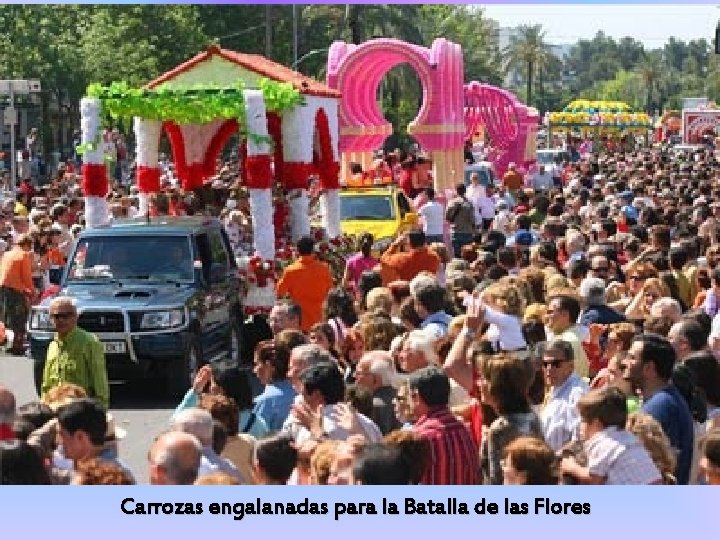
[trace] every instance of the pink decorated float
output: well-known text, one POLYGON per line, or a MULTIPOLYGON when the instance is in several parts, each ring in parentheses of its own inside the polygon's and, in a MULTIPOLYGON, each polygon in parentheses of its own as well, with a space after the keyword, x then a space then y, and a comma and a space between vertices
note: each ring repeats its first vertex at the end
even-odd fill
POLYGON ((540 118, 536 110, 521 103, 511 92, 479 82, 474 81, 464 86, 465 102, 465 140, 472 140, 475 133, 482 127, 492 141, 494 153, 492 157, 495 172, 500 175, 506 172, 508 164, 513 162, 527 169, 534 163, 536 152, 536 136, 540 118))
POLYGON ((377 92, 383 77, 398 64, 407 63, 416 71, 423 89, 423 102, 417 116, 408 127, 408 131, 430 155, 436 188, 444 191, 462 180, 464 171, 463 144, 482 126, 492 140, 495 171, 502 175, 511 161, 528 168, 535 160, 535 143, 539 117, 537 111, 520 103, 514 95, 502 89, 476 82, 463 85, 463 58, 460 46, 441 38, 435 40, 430 49, 393 39, 380 38, 356 45, 336 41, 330 48, 326 83, 343 94, 339 114, 340 139, 339 144, 343 174, 349 172, 349 163, 360 163, 365 170, 371 167, 374 153, 392 133, 392 126, 385 119, 378 105, 377 92))
POLYGON ((380 38, 357 45, 336 41, 330 48, 328 61, 327 84, 342 93, 339 115, 341 165, 343 173, 349 170, 349 162, 359 162, 365 170, 370 169, 373 159, 373 152, 382 146, 385 140, 392 132, 392 126, 385 120, 376 98, 379 86, 384 76, 397 65, 407 62, 416 72, 422 85, 424 99, 417 116, 408 127, 408 131, 430 155, 433 165, 433 177, 438 188, 449 188, 463 179, 463 147, 465 130, 463 114, 463 60, 460 46, 441 38, 435 40, 430 49, 395 39, 380 38))

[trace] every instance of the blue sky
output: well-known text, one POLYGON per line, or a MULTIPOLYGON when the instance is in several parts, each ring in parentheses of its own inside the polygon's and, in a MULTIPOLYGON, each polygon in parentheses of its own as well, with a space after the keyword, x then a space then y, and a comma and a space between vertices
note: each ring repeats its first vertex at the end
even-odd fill
POLYGON ((660 48, 670 36, 686 41, 703 38, 712 42, 720 16, 720 6, 708 4, 700 5, 603 5, 594 4, 574 5, 495 5, 482 5, 487 16, 498 21, 501 27, 511 27, 523 24, 541 24, 546 32, 546 41, 553 44, 573 43, 581 39, 591 39, 600 29, 615 39, 626 36, 631 36, 640 41, 648 48, 660 48))

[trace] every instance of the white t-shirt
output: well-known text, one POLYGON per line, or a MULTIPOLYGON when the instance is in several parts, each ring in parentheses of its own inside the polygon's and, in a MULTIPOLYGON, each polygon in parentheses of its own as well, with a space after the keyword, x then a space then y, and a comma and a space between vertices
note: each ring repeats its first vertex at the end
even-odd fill
POLYGON ((443 235, 444 231, 444 211, 442 205, 434 201, 429 201, 422 206, 421 206, 418 212, 423 219, 423 230, 426 235, 433 235, 431 236, 443 235))
POLYGON ((475 210, 475 217, 476 223, 481 223, 483 219, 493 219, 495 216, 495 202, 493 198, 487 196, 487 190, 485 186, 477 185, 470 185, 467 190, 466 196, 472 203, 475 210))

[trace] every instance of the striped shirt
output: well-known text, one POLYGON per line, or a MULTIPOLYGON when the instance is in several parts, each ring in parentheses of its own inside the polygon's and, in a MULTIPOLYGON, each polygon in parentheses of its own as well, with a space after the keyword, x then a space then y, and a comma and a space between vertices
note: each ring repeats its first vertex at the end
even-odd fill
POLYGON ((630 432, 610 426, 592 436, 585 444, 589 470, 592 475, 606 478, 606 484, 613 485, 644 485, 656 483, 661 483, 662 476, 645 448, 638 438, 630 432))
POLYGON ((428 440, 430 444, 430 453, 428 462, 421 481, 422 485, 473 485, 480 484, 478 450, 474 443, 470 431, 445 407, 433 409, 419 419, 413 428, 414 432, 428 440))

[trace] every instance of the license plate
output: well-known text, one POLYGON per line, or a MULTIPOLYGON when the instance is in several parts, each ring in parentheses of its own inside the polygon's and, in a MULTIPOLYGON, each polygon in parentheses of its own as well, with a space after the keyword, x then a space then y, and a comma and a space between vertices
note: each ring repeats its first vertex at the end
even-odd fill
POLYGON ((126 342, 103 342, 104 349, 106 354, 124 354, 126 351, 126 342))

